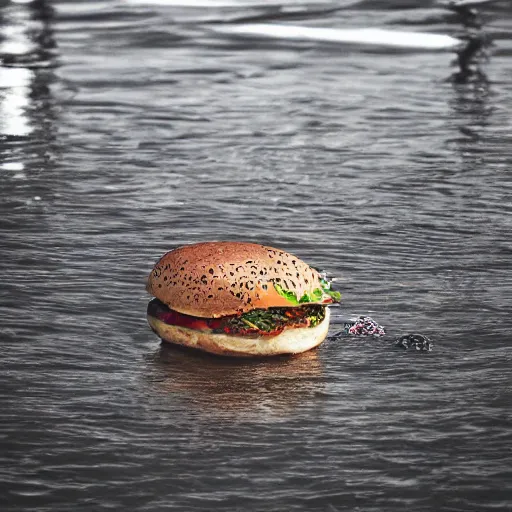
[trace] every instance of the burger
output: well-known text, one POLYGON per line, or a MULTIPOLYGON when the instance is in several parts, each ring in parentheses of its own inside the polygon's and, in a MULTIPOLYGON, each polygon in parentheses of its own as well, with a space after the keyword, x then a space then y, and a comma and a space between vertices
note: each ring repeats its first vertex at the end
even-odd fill
POLYGON ((324 276, 297 257, 279 249, 247 242, 206 242, 181 247, 166 253, 155 265, 147 280, 147 290, 154 298, 148 303, 147 316, 150 327, 163 341, 203 350, 210 353, 229 356, 264 356, 301 353, 317 346, 327 337, 330 313, 327 306, 340 301, 340 294, 332 289, 330 283, 324 276))

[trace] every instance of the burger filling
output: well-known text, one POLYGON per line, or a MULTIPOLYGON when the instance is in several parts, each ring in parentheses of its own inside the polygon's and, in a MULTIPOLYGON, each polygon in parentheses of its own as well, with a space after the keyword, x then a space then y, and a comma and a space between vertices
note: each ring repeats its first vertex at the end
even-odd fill
POLYGON ((276 336, 286 329, 306 327, 314 327, 323 321, 325 317, 325 305, 310 304, 298 307, 282 308, 255 309, 239 315, 234 315, 217 318, 201 318, 183 314, 172 310, 159 300, 155 298, 149 302, 147 314, 169 325, 174 325, 191 329, 209 332, 216 334, 221 333, 236 335, 276 336))

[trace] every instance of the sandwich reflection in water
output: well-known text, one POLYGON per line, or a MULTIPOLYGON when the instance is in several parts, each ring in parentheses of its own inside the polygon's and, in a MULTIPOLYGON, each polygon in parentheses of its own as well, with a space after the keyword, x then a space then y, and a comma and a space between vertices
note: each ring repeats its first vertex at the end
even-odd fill
POLYGON ((255 359, 235 359, 209 355, 189 349, 166 344, 162 344, 156 352, 148 358, 146 381, 161 394, 171 394, 173 398, 177 397, 199 413, 208 417, 215 416, 240 421, 261 420, 263 415, 265 421, 279 421, 311 400, 318 401, 318 396, 325 388, 322 364, 317 349, 292 356, 255 359))

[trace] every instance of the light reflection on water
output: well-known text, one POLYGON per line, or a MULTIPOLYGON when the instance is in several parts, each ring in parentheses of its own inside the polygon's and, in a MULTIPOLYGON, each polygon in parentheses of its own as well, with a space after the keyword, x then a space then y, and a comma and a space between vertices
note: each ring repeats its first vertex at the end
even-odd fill
MULTIPOLYGON (((27 114, 27 109, 30 104, 30 88, 33 77, 33 71, 22 67, 10 67, 0 66, 0 133, 7 135, 20 136, 25 136, 30 134, 32 130, 27 114)), ((12 7, 3 12, 3 22, 0 28, 0 55, 18 56, 30 53, 34 48, 35 44, 28 34, 29 9, 12 7)))

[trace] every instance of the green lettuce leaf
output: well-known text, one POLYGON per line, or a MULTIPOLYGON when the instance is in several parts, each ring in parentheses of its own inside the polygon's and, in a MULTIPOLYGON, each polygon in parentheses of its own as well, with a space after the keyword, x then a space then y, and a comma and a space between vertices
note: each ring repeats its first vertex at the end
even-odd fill
POLYGON ((339 302, 341 299, 341 293, 337 291, 332 290, 331 287, 331 282, 324 278, 320 278, 320 282, 324 293, 330 296, 335 302, 339 302))
POLYGON ((324 290, 324 292, 332 298, 334 302, 340 302, 341 298, 341 293, 337 291, 332 290, 328 289, 330 290, 324 290))
POLYGON ((279 295, 283 296, 285 298, 291 303, 295 305, 299 305, 299 300, 294 292, 287 290, 285 290, 282 286, 277 283, 273 283, 275 288, 279 295))
POLYGON ((321 282, 322 288, 318 288, 309 293, 306 292, 302 297, 298 298, 294 292, 284 289, 279 283, 273 283, 278 294, 286 298, 291 304, 296 305, 307 303, 312 303, 321 302, 324 295, 325 294, 329 295, 335 302, 339 302, 341 298, 341 294, 338 292, 330 289, 330 283, 322 278, 321 282))

